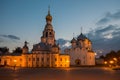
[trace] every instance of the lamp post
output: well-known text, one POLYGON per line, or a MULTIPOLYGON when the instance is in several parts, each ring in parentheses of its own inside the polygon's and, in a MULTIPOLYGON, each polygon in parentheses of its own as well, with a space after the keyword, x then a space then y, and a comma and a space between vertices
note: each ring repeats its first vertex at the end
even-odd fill
POLYGON ((13 60, 14 62, 14 67, 13 65, 14 69, 15 70, 17 60, 13 60))

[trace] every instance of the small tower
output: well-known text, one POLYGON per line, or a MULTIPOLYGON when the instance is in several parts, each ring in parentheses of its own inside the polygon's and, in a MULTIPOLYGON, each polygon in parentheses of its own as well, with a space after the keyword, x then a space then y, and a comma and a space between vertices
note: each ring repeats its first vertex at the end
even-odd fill
POLYGON ((25 40, 24 45, 22 49, 22 52, 23 54, 28 53, 29 49, 27 45, 29 43, 26 41, 25 40))
POLYGON ((75 48, 76 46, 76 44, 77 40, 73 37, 72 41, 71 39, 72 48, 75 48))

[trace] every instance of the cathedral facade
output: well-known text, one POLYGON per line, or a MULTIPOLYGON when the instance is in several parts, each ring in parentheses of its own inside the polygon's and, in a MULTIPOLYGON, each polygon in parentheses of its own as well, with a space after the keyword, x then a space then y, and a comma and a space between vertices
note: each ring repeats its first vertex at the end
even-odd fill
POLYGON ((82 32, 77 38, 78 39, 74 38, 71 40, 71 46, 72 44, 71 48, 67 49, 69 48, 65 49, 65 53, 68 53, 70 56, 70 65, 85 66, 94 66, 95 64, 95 53, 92 49, 92 42, 84 35, 83 34, 82 32))
POLYGON ((70 56, 67 54, 61 54, 61 52, 60 48, 58 44, 56 44, 55 36, 55 32, 52 25, 52 17, 49 10, 48 9, 48 13, 46 17, 46 24, 44 29, 43 34, 41 37, 41 42, 40 42, 37 44, 33 45, 33 49, 32 49, 31 53, 28 53, 29 49, 27 45, 27 43, 26 41, 22 49, 22 53, 21 54, 15 53, 17 54, 11 54, 0 56, 0 65, 16 66, 21 67, 69 67, 70 65, 70 56))

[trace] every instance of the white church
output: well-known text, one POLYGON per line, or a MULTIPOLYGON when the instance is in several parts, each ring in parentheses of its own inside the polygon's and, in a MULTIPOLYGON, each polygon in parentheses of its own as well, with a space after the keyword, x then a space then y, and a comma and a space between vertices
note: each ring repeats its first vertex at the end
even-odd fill
POLYGON ((74 38, 72 39, 71 42, 71 48, 68 49, 68 48, 64 50, 66 54, 67 52, 70 56, 70 65, 85 66, 94 66, 95 64, 95 53, 92 49, 92 42, 84 35, 83 35, 82 31, 81 34, 76 38, 78 39, 74 38))

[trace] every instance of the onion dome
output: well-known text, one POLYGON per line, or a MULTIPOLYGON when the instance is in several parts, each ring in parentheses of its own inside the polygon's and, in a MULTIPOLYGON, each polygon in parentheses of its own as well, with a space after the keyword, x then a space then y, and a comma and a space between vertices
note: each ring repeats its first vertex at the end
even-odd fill
POLYGON ((81 33, 78 37, 77 40, 83 40, 87 39, 87 37, 81 33))
POLYGON ((52 21, 52 16, 50 14, 50 10, 48 10, 48 15, 46 17, 46 21, 52 21))
POLYGON ((76 43, 76 39, 74 37, 71 41, 71 43, 76 43))

